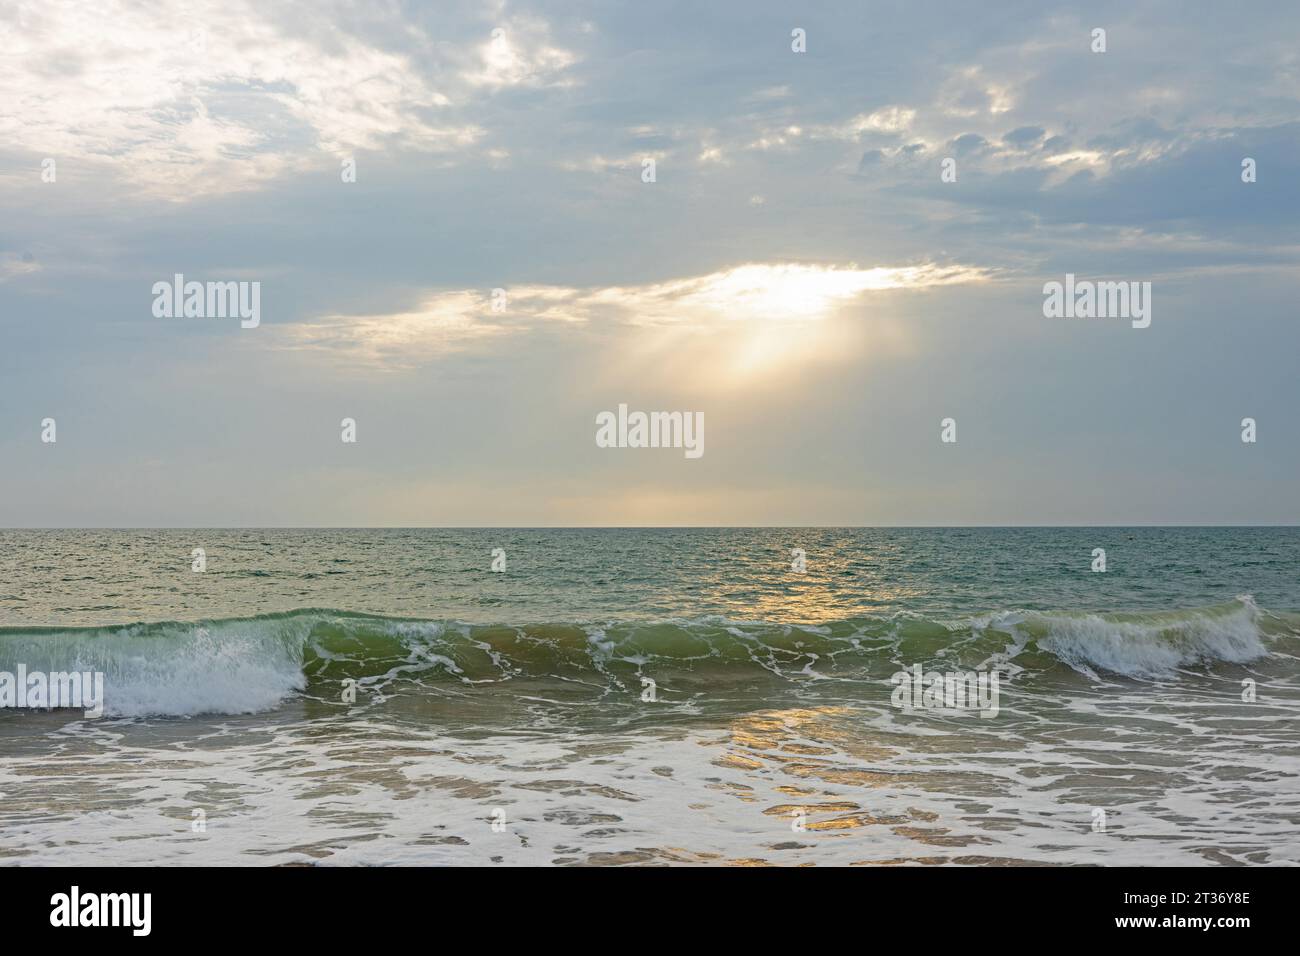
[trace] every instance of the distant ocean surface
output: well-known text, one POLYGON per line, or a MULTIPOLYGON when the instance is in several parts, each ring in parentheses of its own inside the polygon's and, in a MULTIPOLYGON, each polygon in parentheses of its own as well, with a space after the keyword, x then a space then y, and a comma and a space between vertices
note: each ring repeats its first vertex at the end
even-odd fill
POLYGON ((901 863, 1300 864, 1300 528, 1102 528, 987 529, 730 529, 88 530, 0 531, 0 671, 103 671, 107 714, 0 709, 0 864, 366 864, 896 864, 901 863), (893 674, 996 669, 1001 676, 998 714, 899 708, 893 674), (1105 549, 1106 573, 1091 572, 1095 548, 1105 549), (207 570, 192 572, 193 549, 203 548, 207 570))

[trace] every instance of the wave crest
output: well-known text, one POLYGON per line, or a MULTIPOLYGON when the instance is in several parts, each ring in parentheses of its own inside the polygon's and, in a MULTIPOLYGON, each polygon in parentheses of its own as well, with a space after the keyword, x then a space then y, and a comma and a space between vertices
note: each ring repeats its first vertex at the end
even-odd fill
POLYGON ((1028 637, 1039 648, 1080 671, 1090 673, 1097 669, 1129 677, 1167 678, 1192 665, 1218 662, 1245 663, 1268 655, 1260 625, 1260 610, 1250 595, 1243 595, 1235 602, 1196 610, 1147 614, 1050 613, 1017 612, 994 618, 989 627, 1028 637))
POLYGON ((332 701, 346 677, 373 691, 397 682, 420 688, 443 680, 471 687, 528 678, 640 691, 640 674, 664 675, 706 693, 728 680, 804 680, 850 675, 859 687, 886 680, 899 665, 941 660, 971 666, 999 657, 1017 658, 1025 671, 1060 662, 1090 677, 1101 671, 1133 678, 1168 678, 1193 665, 1240 664, 1268 656, 1268 641, 1297 630, 1286 625, 1267 633, 1263 620, 1276 620, 1245 595, 1232 603, 1197 609, 1147 614, 1007 611, 952 625, 907 615, 856 618, 809 627, 706 618, 648 623, 475 625, 452 621, 412 620, 321 609, 194 623, 168 622, 121 627, 0 629, 0 669, 104 671, 106 713, 115 716, 245 714, 270 710, 315 685, 332 701))

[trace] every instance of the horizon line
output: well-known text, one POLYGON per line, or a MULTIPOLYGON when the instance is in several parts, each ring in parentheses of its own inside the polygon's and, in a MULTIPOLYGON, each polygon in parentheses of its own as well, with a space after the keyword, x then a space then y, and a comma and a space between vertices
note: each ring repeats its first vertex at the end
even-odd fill
POLYGON ((228 525, 150 525, 14 526, 0 527, 0 532, 21 531, 266 531, 273 530, 296 531, 467 530, 663 531, 684 530, 988 530, 1117 528, 1122 529, 1269 529, 1300 528, 1298 523, 1253 524, 1178 523, 1170 524, 1147 523, 1143 524, 1108 523, 1100 524, 983 524, 820 525, 781 524, 763 525, 228 525))

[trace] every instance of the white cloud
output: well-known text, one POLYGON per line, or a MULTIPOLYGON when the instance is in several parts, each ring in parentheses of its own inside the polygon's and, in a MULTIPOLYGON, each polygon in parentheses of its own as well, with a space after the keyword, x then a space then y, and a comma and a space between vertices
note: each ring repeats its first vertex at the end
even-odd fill
POLYGON ((948 115, 965 118, 974 118, 984 115, 996 116, 1010 111, 1016 107, 1016 95, 1011 82, 991 79, 980 66, 969 66, 954 71, 947 81, 941 86, 938 96, 938 107, 948 115))
POLYGON ((825 317, 833 307, 868 292, 975 281, 985 278, 980 270, 963 267, 942 268, 931 264, 912 267, 878 267, 869 269, 793 263, 750 263, 707 275, 637 286, 588 290, 580 300, 589 311, 601 306, 622 314, 633 325, 701 325, 715 322, 813 320, 825 317))
MULTIPOLYGON (((431 151, 459 151, 477 142, 484 132, 469 115, 466 102, 476 88, 548 83, 576 57, 543 41, 545 26, 530 21, 485 44, 482 62, 447 71, 444 81, 452 95, 432 85, 430 64, 349 33, 344 23, 316 34, 274 14, 272 8, 252 0, 170 0, 146 5, 119 0, 90 5, 71 0, 17 0, 5 14, 14 27, 5 36, 5 69, 0 72, 0 140, 8 147, 89 167, 97 166, 139 190, 174 201, 259 186, 288 170, 319 164, 321 151, 337 155, 392 146, 431 151)), ((392 28, 433 45, 395 11, 371 13, 371 20, 392 17, 392 28)))
POLYGON ((836 309, 867 293, 985 281, 990 275, 975 267, 926 264, 916 266, 860 268, 798 263, 749 263, 705 275, 637 285, 594 287, 527 285, 508 288, 506 309, 494 312, 489 290, 454 290, 433 292, 415 309, 391 314, 358 316, 329 315, 311 322, 275 329, 279 348, 327 352, 342 360, 391 368, 409 368, 439 356, 487 344, 501 337, 557 326, 579 326, 600 322, 618 326, 693 331, 801 325, 827 319, 836 309))
POLYGON ((0 283, 27 274, 33 273, 41 269, 40 264, 28 258, 21 257, 12 253, 0 253, 0 283))
POLYGON ((868 114, 859 114, 843 124, 822 131, 823 134, 838 138, 857 140, 865 133, 888 133, 893 134, 904 133, 910 130, 916 117, 916 110, 897 106, 889 106, 868 114))
POLYGON ((490 302, 485 294, 470 290, 436 293, 414 310, 392 314, 355 316, 329 315, 310 323, 269 330, 275 346, 286 350, 324 352, 357 364, 390 368, 409 367, 433 356, 462 351, 474 342, 504 334, 508 328, 490 319, 490 302))
POLYGON ((646 159, 653 159, 656 163, 664 159, 669 154, 662 150, 649 150, 620 156, 611 157, 598 154, 576 159, 562 160, 557 163, 558 168, 571 172, 588 172, 605 173, 610 171, 640 169, 646 159))
POLYGON ((535 20, 516 19, 506 26, 494 28, 489 39, 476 50, 480 63, 465 72, 464 79, 472 85, 495 88, 519 86, 570 85, 573 81, 561 74, 577 60, 576 54, 551 44, 545 25, 535 20))

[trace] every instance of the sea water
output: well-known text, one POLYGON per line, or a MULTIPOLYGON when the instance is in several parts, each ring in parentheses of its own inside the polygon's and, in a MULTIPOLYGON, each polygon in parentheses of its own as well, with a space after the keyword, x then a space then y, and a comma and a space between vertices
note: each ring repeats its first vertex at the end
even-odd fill
POLYGON ((1166 528, 959 529, 467 529, 0 531, 0 671, 102 672, 105 717, 89 720, 80 711, 0 710, 0 860, 12 863, 352 864, 805 863, 1300 863, 1300 529, 1166 528), (997 706, 978 712, 897 705, 895 674, 996 674, 997 706), (205 549, 205 571, 192 571, 193 549, 205 549), (1093 572, 1095 548, 1106 550, 1105 572, 1093 572))

